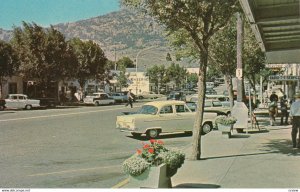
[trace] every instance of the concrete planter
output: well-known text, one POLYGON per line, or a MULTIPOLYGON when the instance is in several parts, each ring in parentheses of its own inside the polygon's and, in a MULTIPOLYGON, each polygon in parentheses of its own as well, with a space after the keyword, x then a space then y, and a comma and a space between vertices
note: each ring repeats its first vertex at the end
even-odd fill
POLYGON ((130 183, 134 186, 140 186, 140 188, 171 188, 172 186, 170 177, 167 177, 167 168, 166 164, 162 164, 156 167, 151 167, 145 171, 145 172, 138 176, 130 176, 130 183))
POLYGON ((222 132, 222 135, 225 135, 229 137, 227 138, 231 138, 232 134, 233 126, 233 124, 227 125, 219 124, 218 122, 218 130, 222 132))

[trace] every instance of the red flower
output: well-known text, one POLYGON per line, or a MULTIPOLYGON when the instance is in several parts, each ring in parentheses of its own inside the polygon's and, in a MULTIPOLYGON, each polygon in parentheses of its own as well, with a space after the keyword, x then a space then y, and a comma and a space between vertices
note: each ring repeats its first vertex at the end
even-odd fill
POLYGON ((148 149, 150 146, 147 144, 146 143, 143 147, 144 149, 148 149))
POLYGON ((142 154, 142 152, 139 148, 137 151, 138 155, 142 154))
POLYGON ((156 140, 152 139, 150 139, 150 143, 152 144, 156 142, 156 140))
POLYGON ((164 141, 159 140, 156 142, 161 145, 165 144, 162 142, 164 141))
POLYGON ((148 151, 150 153, 154 153, 154 149, 153 148, 149 148, 148 151))

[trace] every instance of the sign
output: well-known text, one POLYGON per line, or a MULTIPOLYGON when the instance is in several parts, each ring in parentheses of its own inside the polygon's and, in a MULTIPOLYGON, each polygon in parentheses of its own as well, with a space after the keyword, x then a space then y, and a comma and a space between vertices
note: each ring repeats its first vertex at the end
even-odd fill
POLYGON ((275 75, 271 75, 270 77, 269 75, 269 80, 272 81, 296 81, 300 80, 300 76, 291 76, 275 75))
POLYGON ((243 72, 241 68, 237 68, 236 71, 236 76, 238 79, 242 79, 243 73, 243 72))

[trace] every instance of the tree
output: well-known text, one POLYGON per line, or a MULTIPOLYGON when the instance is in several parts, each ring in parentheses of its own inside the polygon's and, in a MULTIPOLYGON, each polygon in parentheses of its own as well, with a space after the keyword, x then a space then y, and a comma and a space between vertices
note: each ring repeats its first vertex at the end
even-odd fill
POLYGON ((212 38, 211 45, 212 45, 210 50, 212 54, 212 58, 213 60, 211 61, 212 65, 211 66, 213 71, 218 71, 224 77, 228 93, 229 93, 230 102, 231 109, 233 106, 233 102, 234 104, 233 97, 233 92, 232 79, 235 75, 236 65, 236 56, 237 32, 235 22, 236 18, 232 17, 226 27, 222 30, 215 34, 213 40, 212 38))
POLYGON ((135 66, 134 62, 128 57, 123 57, 117 61, 116 66, 117 64, 117 69, 119 69, 119 66, 123 65, 124 66, 126 67, 124 68, 134 68, 135 66))
POLYGON ((74 68, 72 65, 75 59, 74 55, 72 51, 66 42, 64 36, 58 31, 51 26, 49 29, 44 29, 34 23, 30 24, 23 22, 23 28, 14 28, 11 43, 13 47, 16 51, 18 53, 18 57, 20 61, 20 72, 22 76, 26 79, 33 79, 42 84, 46 85, 53 81, 58 81, 73 73, 70 71, 74 68))
POLYGON ((155 85, 158 89, 158 94, 160 91, 160 89, 165 87, 168 80, 167 74, 167 70, 164 65, 155 65, 150 68, 147 69, 147 76, 149 76, 149 79, 150 83, 154 83, 155 85))
POLYGON ((126 70, 125 63, 121 63, 118 67, 120 73, 119 74, 117 78, 117 86, 119 86, 122 91, 122 87, 128 87, 128 81, 127 83, 128 76, 126 74, 126 70))
POLYGON ((0 41, 0 99, 2 96, 2 83, 5 77, 9 77, 15 74, 15 73, 18 69, 19 65, 19 60, 18 62, 17 54, 10 44, 7 43, 3 41, 0 41))
POLYGON ((167 68, 167 74, 166 72, 168 79, 169 79, 175 83, 176 90, 182 88, 182 85, 186 82, 187 72, 185 68, 180 66, 179 64, 172 63, 170 67, 167 68))
POLYGON ((83 88, 87 80, 92 79, 94 79, 98 80, 101 75, 105 73, 106 66, 108 63, 104 53, 100 47, 99 46, 99 45, 90 40, 91 41, 83 41, 77 38, 76 38, 69 40, 69 43, 74 50, 75 54, 77 58, 77 66, 74 74, 73 77, 77 79, 81 87, 82 88, 83 88))
POLYGON ((238 8, 238 0, 229 0, 225 1, 219 0, 122 0, 122 3, 129 6, 141 9, 145 12, 153 17, 166 27, 170 34, 176 34, 183 40, 176 42, 178 47, 187 48, 192 51, 190 55, 195 57, 199 63, 198 94, 198 103, 193 131, 192 154, 191 159, 195 160, 200 159, 201 153, 201 136, 204 105, 204 101, 206 73, 208 62, 208 57, 209 41, 216 32, 225 26, 233 14, 238 8))

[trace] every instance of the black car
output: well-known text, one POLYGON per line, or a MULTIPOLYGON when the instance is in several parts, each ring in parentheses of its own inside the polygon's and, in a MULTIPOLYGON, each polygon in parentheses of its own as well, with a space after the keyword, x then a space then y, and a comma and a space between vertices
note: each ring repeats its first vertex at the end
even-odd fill
POLYGON ((186 101, 186 96, 184 92, 182 91, 175 91, 171 92, 167 97, 167 100, 177 100, 186 101))
POLYGON ((6 108, 5 105, 6 103, 4 99, 0 99, 0 111, 5 109, 6 108))

